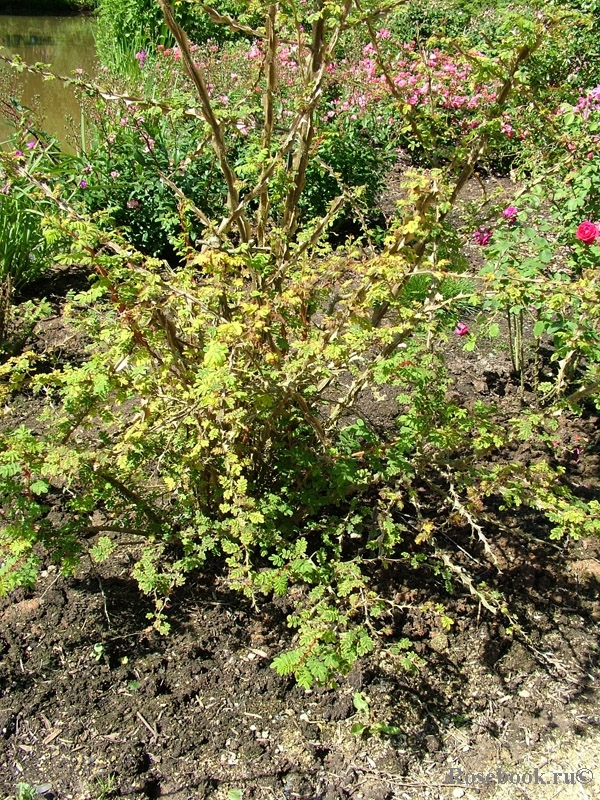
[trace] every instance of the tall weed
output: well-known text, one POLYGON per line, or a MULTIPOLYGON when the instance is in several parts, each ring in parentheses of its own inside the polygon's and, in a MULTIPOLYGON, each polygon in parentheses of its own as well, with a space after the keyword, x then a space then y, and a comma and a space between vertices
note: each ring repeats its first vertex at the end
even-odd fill
POLYGON ((53 248, 46 242, 41 223, 43 214, 36 209, 35 205, 26 189, 6 181, 0 195, 0 282, 9 279, 12 286, 19 289, 40 277, 52 265, 53 248))

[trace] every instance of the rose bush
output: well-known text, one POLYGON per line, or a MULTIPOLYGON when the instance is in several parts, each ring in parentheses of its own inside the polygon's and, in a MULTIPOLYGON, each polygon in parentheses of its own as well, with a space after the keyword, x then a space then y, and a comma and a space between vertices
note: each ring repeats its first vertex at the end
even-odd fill
MULTIPOLYGON (((477 52, 465 42, 446 43, 448 50, 401 41, 380 20, 385 9, 371 2, 255 4, 265 13, 257 30, 234 22, 248 38, 247 47, 191 46, 166 0, 158 0, 176 45, 136 60, 137 85, 80 86, 97 101, 97 146, 63 171, 0 154, 10 180, 23 180, 35 198, 54 203, 46 234, 72 240, 60 260, 85 266, 95 278, 90 289, 71 299, 68 318, 90 344, 83 359, 35 374, 35 354, 11 361, 0 369, 6 392, 28 386, 46 403, 43 423, 0 431, 0 484, 3 495, 0 592, 32 583, 46 553, 71 571, 83 552, 100 561, 133 537, 133 576, 155 602, 154 625, 163 632, 176 606, 173 596, 189 574, 206 566, 258 605, 262 593, 288 594, 293 641, 272 664, 282 674, 293 673, 302 686, 331 680, 379 643, 396 665, 414 668, 420 659, 399 636, 405 607, 398 605, 397 587, 412 569, 429 568, 449 586, 456 579, 486 614, 510 614, 503 599, 467 572, 470 563, 451 547, 450 528, 466 528, 465 548, 477 550, 475 564, 492 558, 493 513, 499 504, 527 504, 549 520, 553 537, 598 531, 598 505, 581 500, 542 454, 535 464, 513 464, 519 442, 533 439, 540 454, 556 416, 524 412, 507 421, 483 401, 465 404, 450 389, 443 354, 452 329, 468 349, 477 345, 476 324, 463 322, 466 304, 517 319, 539 312, 538 324, 555 327, 555 353, 566 365, 557 383, 585 393, 580 375, 567 375, 571 352, 594 355, 599 300, 585 259, 595 258, 595 247, 573 247, 573 227, 534 231, 524 224, 533 201, 519 200, 519 223, 479 228, 490 257, 488 269, 459 285, 449 256, 450 214, 476 166, 507 142, 519 147, 518 121, 506 111, 515 83, 526 97, 524 66, 554 26, 542 13, 515 23, 512 10, 498 19, 509 32, 499 51, 477 52), (422 159, 403 171, 387 230, 374 235, 363 201, 370 188, 361 175, 360 127, 380 115, 382 132, 413 142, 422 159), (376 424, 364 398, 380 396, 380 386, 393 387, 394 411, 386 426, 376 424), (175 254, 170 263, 148 254, 160 251, 142 238, 147 223, 165 235, 175 254), (350 208, 360 224, 359 235, 336 240, 330 233, 350 208), (552 258, 560 246, 568 247, 568 258, 552 258)), ((447 631, 454 624, 438 603, 426 603, 434 624, 447 631)), ((598 218, 589 196, 572 213, 598 218)))
POLYGON ((600 215, 600 160, 597 149, 600 126, 600 88, 595 87, 582 94, 573 105, 563 104, 554 115, 556 142, 549 157, 540 157, 536 174, 529 178, 530 188, 522 187, 517 221, 498 227, 484 254, 488 262, 481 275, 492 288, 494 297, 485 304, 488 330, 498 335, 497 315, 501 313, 507 317, 513 365, 523 384, 529 379, 540 392, 540 403, 549 403, 566 396, 577 401, 590 396, 598 406, 598 378, 600 374, 600 299, 596 282, 600 256, 597 245, 600 238, 600 227, 590 220, 600 215), (548 341, 552 346, 551 364, 555 372, 550 374, 541 354, 542 345, 548 341), (534 339, 527 345, 527 328, 533 332, 534 339))

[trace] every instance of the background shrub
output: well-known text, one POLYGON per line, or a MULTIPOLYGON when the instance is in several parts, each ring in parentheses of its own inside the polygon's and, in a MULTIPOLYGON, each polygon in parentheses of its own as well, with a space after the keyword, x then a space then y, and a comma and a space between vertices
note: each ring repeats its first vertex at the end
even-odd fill
MULTIPOLYGON (((88 102, 88 115, 96 127, 92 142, 80 164, 76 184, 83 182, 86 188, 77 190, 79 199, 90 212, 104 211, 111 224, 129 232, 129 240, 145 254, 167 257, 172 263, 180 243, 195 244, 200 232, 197 218, 165 182, 166 175, 187 199, 209 217, 226 213, 226 186, 208 141, 198 145, 198 119, 176 112, 166 115, 158 108, 140 109, 130 103, 105 105, 104 100, 95 105, 88 102)), ((360 115, 342 114, 320 119, 306 175, 306 184, 299 200, 300 223, 305 224, 324 214, 330 203, 344 191, 356 190, 354 204, 348 203, 346 221, 337 220, 333 226, 345 235, 379 219, 379 200, 385 176, 396 157, 395 142, 389 135, 389 126, 378 123, 375 112, 361 110, 360 115)), ((255 45, 243 41, 202 47, 194 51, 211 74, 213 98, 229 134, 228 151, 238 173, 248 179, 259 176, 261 96, 254 91, 261 74, 261 61, 249 57, 255 45)), ((167 92, 172 106, 194 108, 193 90, 182 68, 177 49, 160 47, 156 54, 134 63, 130 75, 113 78, 115 92, 152 98, 167 92)), ((281 213, 287 187, 284 169, 274 175, 270 212, 274 219, 281 213)), ((291 108, 294 100, 287 97, 285 101, 291 108)), ((329 94, 336 95, 334 82, 329 94)))
MULTIPOLYGON (((120 72, 130 63, 135 53, 142 50, 154 50, 158 45, 173 46, 174 40, 164 22, 161 10, 155 0, 97 0, 97 13, 98 21, 96 35, 97 49, 101 62, 120 72)), ((209 17, 195 3, 178 3, 175 9, 177 19, 193 42, 202 43, 211 38, 221 42, 231 38, 234 34, 225 26, 212 23, 209 17)), ((212 5, 221 13, 235 16, 241 5, 237 0, 220 0, 212 5)))

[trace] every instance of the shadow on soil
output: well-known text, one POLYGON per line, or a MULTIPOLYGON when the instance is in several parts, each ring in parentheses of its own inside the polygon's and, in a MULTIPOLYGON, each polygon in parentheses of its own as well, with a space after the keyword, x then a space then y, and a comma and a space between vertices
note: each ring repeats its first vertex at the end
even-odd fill
MULTIPOLYGON (((427 665, 414 674, 402 671, 392 657, 376 654, 357 665, 336 689, 317 688, 308 694, 269 668, 272 657, 292 644, 292 634, 285 626, 286 601, 260 600, 256 610, 241 597, 222 590, 218 575, 196 575, 172 596, 172 634, 162 638, 147 626, 151 605, 128 576, 129 562, 126 554, 76 579, 63 579, 50 569, 36 592, 21 592, 1 603, 0 666, 3 682, 0 718, 0 753, 5 795, 13 792, 16 782, 51 783, 56 797, 91 797, 109 778, 118 797, 224 797, 228 789, 244 788, 244 797, 300 797, 304 798, 389 797, 416 765, 427 763, 440 772, 457 743, 475 764, 508 751, 514 759, 550 731, 599 726, 592 686, 599 673, 598 542, 587 541, 565 548, 518 533, 502 533, 490 540, 503 572, 482 565, 479 577, 506 596, 515 624, 489 614, 458 585, 448 594, 443 577, 394 565, 381 574, 381 586, 395 605, 392 637, 407 636, 427 665), (370 722, 386 722, 401 728, 398 737, 361 739, 349 734, 355 711, 351 696, 361 690, 370 703, 370 722), (442 603, 455 622, 449 633, 441 630, 426 602, 442 603)), ((458 564, 467 550, 477 558, 475 547, 463 530, 452 531, 458 564)))

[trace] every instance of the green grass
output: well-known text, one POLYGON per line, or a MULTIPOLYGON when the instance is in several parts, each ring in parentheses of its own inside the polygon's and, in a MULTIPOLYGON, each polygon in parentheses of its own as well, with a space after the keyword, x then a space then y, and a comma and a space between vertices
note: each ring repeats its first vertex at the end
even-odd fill
POLYGON ((26 195, 20 194, 18 188, 12 187, 10 195, 0 194, 0 283, 9 279, 13 287, 19 288, 36 279, 50 266, 52 259, 52 250, 45 240, 41 225, 41 214, 35 210, 26 195))

